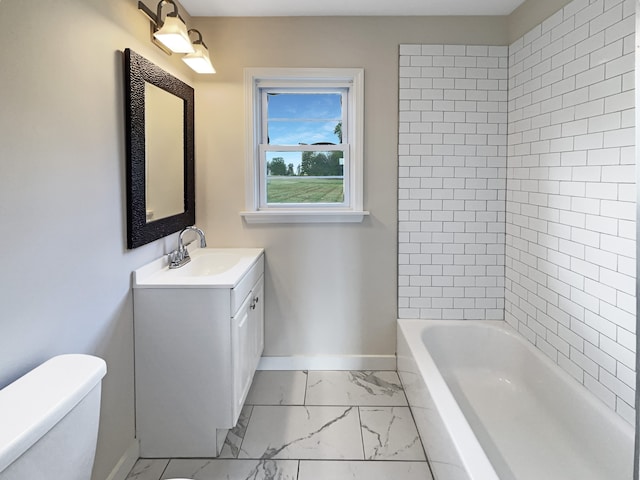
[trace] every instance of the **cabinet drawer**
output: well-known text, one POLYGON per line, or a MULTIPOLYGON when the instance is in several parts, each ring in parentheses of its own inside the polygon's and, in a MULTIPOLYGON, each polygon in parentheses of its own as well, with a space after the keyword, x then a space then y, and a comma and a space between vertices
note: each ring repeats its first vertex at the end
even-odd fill
POLYGON ((256 263, 239 282, 237 286, 231 289, 231 299, 230 297, 232 317, 233 317, 242 304, 244 300, 260 277, 264 271, 264 255, 261 255, 256 263))

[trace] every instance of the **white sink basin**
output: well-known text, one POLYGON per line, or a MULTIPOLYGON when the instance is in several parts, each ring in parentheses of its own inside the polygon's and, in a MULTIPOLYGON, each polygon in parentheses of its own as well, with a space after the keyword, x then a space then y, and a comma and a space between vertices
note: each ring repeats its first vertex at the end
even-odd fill
POLYGON ((201 288, 219 287, 224 288, 232 288, 241 280, 244 275, 255 263, 263 252, 262 248, 199 248, 189 247, 191 262, 181 267, 173 269, 168 268, 168 258, 165 256, 134 271, 134 288, 174 288, 178 287, 201 288))
POLYGON ((203 249, 196 249, 191 256, 192 260, 187 264, 181 267, 174 269, 166 273, 178 276, 207 276, 218 275, 232 269, 242 258, 242 254, 235 252, 227 252, 219 250, 203 249))

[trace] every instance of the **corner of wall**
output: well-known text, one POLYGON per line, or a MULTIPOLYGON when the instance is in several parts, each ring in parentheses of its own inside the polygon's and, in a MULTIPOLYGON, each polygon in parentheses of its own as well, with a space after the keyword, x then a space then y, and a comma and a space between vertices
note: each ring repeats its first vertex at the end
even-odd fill
POLYGON ((538 25, 569 3, 572 0, 527 0, 511 13, 507 18, 508 28, 508 39, 510 44, 517 40, 530 30, 538 25))

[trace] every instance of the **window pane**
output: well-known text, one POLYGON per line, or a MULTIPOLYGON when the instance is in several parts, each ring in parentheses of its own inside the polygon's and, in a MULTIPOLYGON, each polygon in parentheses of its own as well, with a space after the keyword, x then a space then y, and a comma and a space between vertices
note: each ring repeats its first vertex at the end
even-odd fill
POLYGON ((268 144, 275 145, 292 145, 335 144, 341 143, 339 136, 335 133, 338 126, 341 122, 337 121, 269 121, 268 126, 268 144))
POLYGON ((302 151, 298 152, 266 152, 266 191, 268 204, 332 203, 344 203, 344 180, 343 171, 344 167, 343 152, 339 151, 313 152, 302 151))
POLYGON ((326 143, 333 144, 341 144, 342 94, 335 93, 267 93, 267 119, 268 143, 274 145, 296 145, 326 143))

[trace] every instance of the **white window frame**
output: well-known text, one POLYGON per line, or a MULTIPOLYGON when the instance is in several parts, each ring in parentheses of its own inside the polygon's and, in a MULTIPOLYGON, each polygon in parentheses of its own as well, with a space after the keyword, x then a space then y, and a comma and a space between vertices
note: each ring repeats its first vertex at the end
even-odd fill
MULTIPOLYGON (((364 96, 364 70, 360 68, 247 68, 244 73, 246 121, 246 159, 245 178, 246 210, 240 213, 248 223, 301 223, 305 222, 324 223, 360 222, 370 213, 363 210, 363 128, 364 96), (262 143, 266 126, 266 114, 262 93, 263 89, 276 90, 303 89, 307 91, 324 91, 328 88, 345 88, 347 104, 343 111, 343 145, 330 146, 314 145, 304 146, 305 150, 313 151, 344 150, 344 202, 337 204, 266 204, 266 169, 264 163, 265 151, 272 148, 262 143)), ((276 151, 300 150, 300 146, 274 146, 276 151)))

